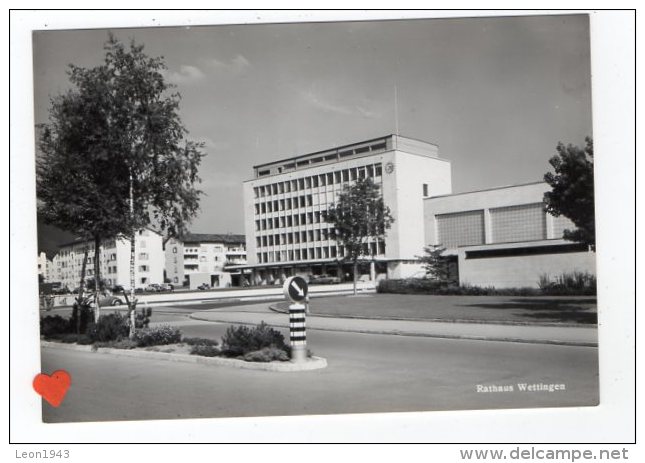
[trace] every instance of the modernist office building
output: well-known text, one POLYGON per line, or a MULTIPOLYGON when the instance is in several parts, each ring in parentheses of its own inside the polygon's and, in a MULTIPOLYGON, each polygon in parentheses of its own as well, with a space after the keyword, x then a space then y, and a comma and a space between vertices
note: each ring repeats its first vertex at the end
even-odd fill
POLYGON ((218 287, 241 286, 240 270, 229 270, 229 266, 237 266, 246 264, 245 235, 235 234, 203 234, 189 233, 180 238, 170 238, 165 245, 166 277, 172 284, 177 284, 195 288, 204 282, 214 288, 218 287))
POLYGON ((244 182, 244 207, 248 265, 239 267, 246 273, 253 284, 271 284, 293 274, 346 274, 351 271, 349 264, 343 268, 339 263, 344 258, 344 249, 335 239, 335 230, 330 223, 325 222, 324 213, 334 203, 343 187, 360 178, 370 177, 380 189, 385 203, 390 209, 395 220, 384 241, 370 240, 367 244, 371 257, 364 262, 360 272, 374 278, 401 278, 416 275, 422 270, 416 258, 422 251, 425 239, 423 227, 423 198, 451 193, 451 181, 450 162, 439 157, 437 145, 397 135, 389 135, 383 137, 254 166, 254 179, 244 182))

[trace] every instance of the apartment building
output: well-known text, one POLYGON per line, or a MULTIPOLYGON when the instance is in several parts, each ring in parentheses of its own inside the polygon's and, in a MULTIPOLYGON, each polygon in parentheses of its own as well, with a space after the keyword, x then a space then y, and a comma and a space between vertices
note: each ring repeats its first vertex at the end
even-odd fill
POLYGON ((336 200, 343 188, 360 178, 370 177, 378 187, 395 220, 384 240, 370 239, 366 246, 371 256, 360 265, 360 273, 371 279, 384 278, 402 278, 418 274, 422 269, 416 258, 423 250, 425 237, 423 230, 423 197, 451 193, 451 169, 449 160, 440 158, 437 145, 397 135, 388 135, 383 137, 254 166, 254 178, 243 183, 244 205, 248 265, 236 267, 251 279, 252 284, 273 284, 295 274, 334 274, 348 279, 352 266, 343 263, 344 249, 335 239, 336 233, 332 224, 325 222, 325 212, 336 200))
MULTIPOLYGON (((157 283, 163 283, 164 257, 161 234, 151 229, 144 229, 136 232, 135 245, 135 288, 145 288, 148 284, 157 283)), ((96 253, 94 247, 94 243, 77 240, 60 246, 59 251, 52 260, 53 274, 53 281, 60 282, 62 286, 71 289, 78 287, 80 283, 84 252, 87 247, 86 279, 94 279, 94 261, 96 253)), ((108 287, 120 285, 127 289, 130 289, 130 239, 122 238, 105 242, 99 249, 99 261, 101 268, 101 278, 108 287)))
POLYGON ((241 279, 241 273, 239 269, 230 269, 229 267, 247 264, 245 235, 235 234, 205 234, 192 233, 184 235, 181 239, 172 238, 165 243, 165 278, 173 284, 187 286, 193 289, 205 282, 212 288, 218 288, 246 285, 241 279))

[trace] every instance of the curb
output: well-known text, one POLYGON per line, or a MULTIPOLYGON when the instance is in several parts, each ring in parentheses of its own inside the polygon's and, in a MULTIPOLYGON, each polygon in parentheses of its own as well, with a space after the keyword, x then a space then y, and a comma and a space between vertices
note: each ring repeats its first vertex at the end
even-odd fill
MULTIPOLYGON (((531 344, 541 344, 598 348, 598 342, 573 341, 541 339, 531 339, 508 337, 492 337, 469 335, 436 334, 410 331, 388 330, 368 330, 344 328, 315 328, 308 325, 307 330, 311 330, 337 332, 347 332, 365 334, 392 335, 446 339, 470 340, 485 341, 508 342, 531 344)), ((258 323, 246 322, 235 322, 228 320, 207 319, 191 314, 189 318, 199 321, 254 326, 258 323)), ((272 326, 283 328, 289 328, 288 324, 279 323, 281 324, 272 324, 272 326)))
POLYGON ((123 349, 105 348, 99 348, 94 351, 92 346, 68 344, 46 341, 41 341, 41 347, 86 352, 100 354, 109 354, 123 357, 151 359, 175 362, 194 363, 210 365, 227 366, 240 369, 261 370, 279 372, 291 372, 308 371, 325 368, 327 367, 327 362, 325 358, 313 356, 304 363, 280 362, 270 362, 266 363, 254 362, 248 362, 236 359, 213 357, 209 357, 149 351, 139 351, 123 349))
MULTIPOLYGON (((464 319, 428 318, 383 317, 381 316, 372 316, 342 315, 324 314, 310 313, 308 317, 349 319, 372 320, 410 321, 450 323, 485 324, 494 325, 525 326, 548 327, 582 328, 597 329, 597 324, 590 324, 552 323, 534 323, 517 321, 497 320, 487 321, 489 320, 464 319)), ((269 309, 274 312, 284 314, 289 312, 274 305, 269 305, 269 309)))

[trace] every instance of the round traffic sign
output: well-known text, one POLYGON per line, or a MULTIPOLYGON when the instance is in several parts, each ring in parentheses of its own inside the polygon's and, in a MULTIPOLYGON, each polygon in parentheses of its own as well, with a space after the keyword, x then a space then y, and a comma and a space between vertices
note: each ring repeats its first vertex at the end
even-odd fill
POLYGON ((293 276, 295 277, 290 277, 284 282, 283 289, 284 293, 287 298, 294 302, 302 302, 306 299, 308 292, 308 287, 307 283, 305 279, 299 276, 293 276))

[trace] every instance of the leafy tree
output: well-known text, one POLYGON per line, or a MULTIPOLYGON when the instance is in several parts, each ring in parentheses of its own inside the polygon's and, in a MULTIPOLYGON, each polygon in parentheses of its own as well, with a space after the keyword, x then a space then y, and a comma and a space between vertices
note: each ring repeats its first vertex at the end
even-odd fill
MULTIPOLYGON (((122 197, 115 193, 122 183, 110 150, 110 140, 106 135, 109 129, 105 111, 107 96, 102 81, 103 70, 99 69, 88 73, 71 65, 68 74, 74 89, 52 98, 49 113, 49 122, 38 126, 38 144, 40 155, 36 162, 38 210, 44 222, 73 233, 85 241, 92 241, 97 251, 103 239, 116 236, 121 230, 118 221, 119 214, 125 204, 122 197)), ((94 269, 96 276, 100 276, 100 253, 95 252, 94 269)), ((78 298, 82 298, 84 275, 83 270, 78 298)), ((98 294, 95 317, 99 316, 98 294)), ((83 263, 87 257, 85 252, 83 263)))
MULTIPOLYGON (((128 303, 131 319, 135 309, 134 278, 135 232, 145 227, 153 227, 171 236, 180 234, 199 209, 198 168, 203 155, 200 150, 204 145, 187 140, 187 132, 179 116, 180 94, 169 92, 173 86, 164 81, 166 67, 162 57, 150 58, 143 51, 144 47, 133 42, 127 48, 111 35, 105 45, 105 63, 88 69, 70 65, 70 80, 75 88, 54 101, 50 115, 50 123, 42 127, 41 149, 44 153, 39 170, 43 176, 52 165, 60 165, 58 180, 61 192, 46 202, 51 220, 61 228, 76 232, 84 237, 94 232, 102 239, 127 237, 130 241, 130 281, 131 297, 128 303), (71 176, 63 166, 74 165, 71 176)), ((100 278, 97 258, 95 265, 95 278, 100 278)))
POLYGON ((547 211, 556 217, 562 215, 570 219, 578 227, 574 230, 565 230, 563 235, 565 239, 586 244, 595 249, 594 181, 593 143, 592 138, 586 137, 586 146, 582 148, 571 145, 558 144, 556 149, 558 154, 552 157, 549 161, 555 172, 547 172, 543 179, 552 187, 552 191, 547 192, 543 195, 547 211))
POLYGON ((426 272, 426 276, 431 279, 437 280, 443 282, 450 282, 450 276, 449 261, 447 257, 443 255, 445 247, 438 245, 429 245, 424 248, 424 255, 417 257, 422 264, 426 272))
POLYGON ((364 256, 371 256, 371 248, 368 244, 368 239, 384 239, 387 231, 395 220, 391 215, 389 207, 385 206, 378 188, 370 178, 363 178, 350 185, 345 185, 336 202, 327 212, 325 220, 336 227, 336 240, 344 247, 345 259, 353 264, 353 270, 354 294, 356 294, 358 271, 358 260, 364 256))

